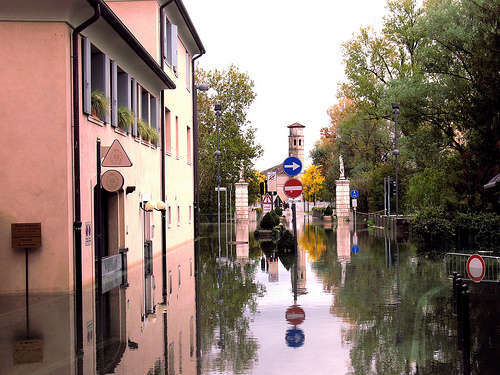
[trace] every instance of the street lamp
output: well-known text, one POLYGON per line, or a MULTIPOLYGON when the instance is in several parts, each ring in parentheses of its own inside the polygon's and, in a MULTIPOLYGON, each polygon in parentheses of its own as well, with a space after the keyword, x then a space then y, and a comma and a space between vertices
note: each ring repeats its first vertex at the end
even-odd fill
POLYGON ((395 157, 395 184, 396 206, 396 221, 399 214, 398 208, 398 157, 399 153, 398 144, 398 137, 399 139, 398 133, 397 122, 400 111, 398 103, 392 103, 392 112, 395 126, 394 129, 395 136, 394 137, 394 147, 393 154, 395 157))
POLYGON ((216 117, 217 144, 217 149, 215 154, 217 161, 217 204, 218 226, 218 255, 220 260, 221 254, 221 247, 220 224, 220 186, 221 182, 220 169, 220 159, 221 155, 220 146, 220 118, 222 114, 222 107, 219 103, 214 106, 216 117))

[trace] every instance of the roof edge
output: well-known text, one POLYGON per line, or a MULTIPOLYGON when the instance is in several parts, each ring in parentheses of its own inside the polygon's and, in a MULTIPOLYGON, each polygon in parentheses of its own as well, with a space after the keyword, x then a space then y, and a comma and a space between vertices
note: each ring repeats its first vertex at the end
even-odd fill
POLYGON ((175 89, 176 87, 175 83, 171 80, 156 61, 135 37, 131 32, 105 2, 100 0, 86 0, 95 8, 99 3, 101 6, 101 17, 105 19, 110 25, 134 51, 146 64, 167 87, 169 89, 175 89))

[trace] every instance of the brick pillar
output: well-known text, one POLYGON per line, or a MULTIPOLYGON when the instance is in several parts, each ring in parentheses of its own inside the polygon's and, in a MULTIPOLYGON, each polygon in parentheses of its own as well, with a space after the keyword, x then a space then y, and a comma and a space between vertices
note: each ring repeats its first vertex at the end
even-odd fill
POLYGON ((243 222, 248 223, 249 218, 248 211, 248 183, 243 182, 235 183, 235 196, 236 222, 243 222))
POLYGON ((350 212, 350 181, 346 179, 336 180, 336 212, 337 218, 342 218, 344 219, 349 218, 350 212))

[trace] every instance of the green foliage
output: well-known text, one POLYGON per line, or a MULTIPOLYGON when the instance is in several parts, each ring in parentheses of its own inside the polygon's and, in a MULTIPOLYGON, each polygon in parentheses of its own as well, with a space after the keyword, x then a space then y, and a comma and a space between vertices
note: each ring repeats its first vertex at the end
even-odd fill
POLYGON ((293 250, 294 249, 294 245, 295 243, 293 234, 288 230, 284 230, 281 234, 280 238, 277 245, 278 249, 282 250, 285 249, 293 250))
POLYGON ((411 225, 412 233, 418 241, 420 241, 425 247, 432 248, 449 248, 453 242, 455 234, 455 229, 453 225, 452 220, 449 216, 449 213, 446 213, 443 208, 437 207, 427 207, 418 212, 411 220, 411 225))
POLYGON ((154 145, 158 145, 159 139, 159 135, 157 131, 153 128, 151 127, 147 127, 148 137, 150 142, 154 145))
POLYGON ((130 130, 132 123, 134 119, 134 115, 132 111, 126 107, 119 107, 118 110, 118 126, 122 129, 128 132, 130 130))
POLYGON ((453 224, 455 228, 457 246, 464 248, 475 248, 496 250, 500 250, 500 215, 493 213, 476 213, 468 212, 466 213, 458 213, 453 220, 453 224))
POLYGON ((313 217, 322 218, 324 215, 325 208, 323 207, 312 207, 312 215, 313 217))
POLYGON ((96 90, 91 93, 91 106, 92 114, 98 117, 99 119, 104 120, 105 116, 109 113, 110 109, 110 103, 108 99, 103 92, 96 90))
POLYGON ((150 134, 148 130, 149 127, 150 126, 141 119, 138 119, 138 133, 143 140, 148 141, 150 140, 150 134))
POLYGON ((279 225, 279 216, 273 211, 269 211, 271 212, 266 213, 262 219, 260 223, 260 226, 262 229, 269 230, 273 229, 275 226, 279 225))
POLYGON ((329 204, 324 211, 324 216, 332 216, 333 212, 333 210, 331 206, 329 204))
MULTIPOLYGON (((207 92, 198 92, 199 137, 199 151, 200 207, 203 212, 214 212, 216 208, 216 193, 212 187, 216 185, 217 167, 216 157, 214 153, 217 148, 217 120, 214 109, 215 103, 220 103, 222 107, 222 114, 219 119, 220 141, 220 149, 222 153, 220 159, 221 185, 226 186, 239 180, 239 172, 242 164, 245 172, 244 177, 246 181, 254 177, 253 166, 254 160, 262 154, 262 147, 256 143, 255 133, 256 129, 247 118, 247 113, 255 98, 254 83, 247 74, 242 72, 234 65, 230 65, 227 69, 220 70, 216 69, 210 71, 198 69, 196 73, 196 84, 205 83, 212 89, 207 92)), ((255 198, 256 189, 252 189, 251 199, 255 198)))
POLYGON ((279 216, 282 216, 283 212, 282 213, 282 208, 278 207, 273 211, 279 216))

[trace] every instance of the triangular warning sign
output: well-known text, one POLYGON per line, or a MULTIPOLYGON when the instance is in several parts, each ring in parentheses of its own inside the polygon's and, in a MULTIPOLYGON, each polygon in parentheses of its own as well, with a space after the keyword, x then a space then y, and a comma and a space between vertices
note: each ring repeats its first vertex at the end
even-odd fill
POLYGON ((116 138, 110 147, 107 151, 103 159, 102 164, 103 167, 131 167, 132 163, 121 144, 116 138))
POLYGON ((270 194, 267 193, 264 197, 262 203, 265 204, 272 204, 273 202, 271 197, 270 194))

